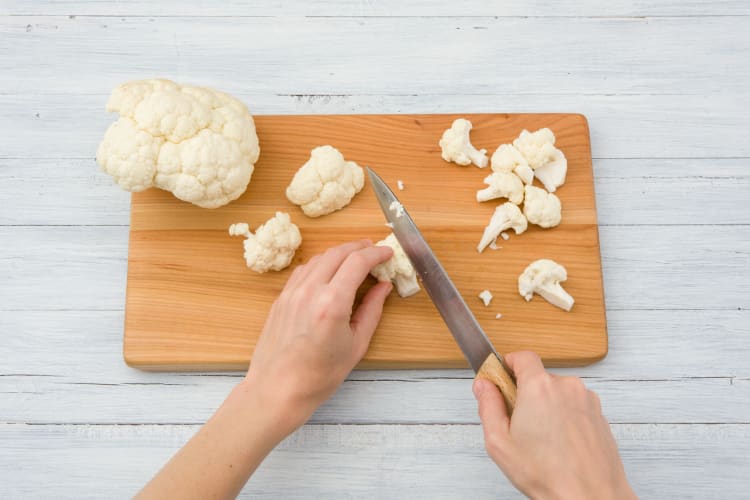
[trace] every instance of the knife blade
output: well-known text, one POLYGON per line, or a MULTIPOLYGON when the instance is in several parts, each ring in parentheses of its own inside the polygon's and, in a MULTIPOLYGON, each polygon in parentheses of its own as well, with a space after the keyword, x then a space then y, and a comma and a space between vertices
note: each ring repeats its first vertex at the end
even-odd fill
POLYGON ((371 169, 367 167, 367 172, 381 208, 392 228, 395 236, 412 263, 425 289, 438 310, 464 355, 477 375, 489 379, 500 388, 510 412, 515 407, 515 381, 511 371, 497 352, 439 261, 409 214, 386 183, 371 169))

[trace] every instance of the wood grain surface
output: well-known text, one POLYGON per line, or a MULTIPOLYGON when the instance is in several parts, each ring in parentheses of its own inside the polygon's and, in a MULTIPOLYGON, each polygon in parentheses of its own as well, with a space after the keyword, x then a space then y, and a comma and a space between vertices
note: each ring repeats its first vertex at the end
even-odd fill
MULTIPOLYGON (((477 204, 475 193, 490 170, 448 164, 441 159, 438 138, 458 115, 382 115, 260 116, 256 119, 262 154, 247 192, 239 200, 217 210, 205 210, 180 201, 167 192, 151 190, 133 195, 132 202, 124 349, 127 364, 146 369, 191 370, 244 368, 247 364, 269 309, 295 265, 336 244, 358 238, 383 239, 390 231, 368 185, 345 210, 311 220, 285 198, 285 187, 316 145, 331 144, 340 149, 346 158, 374 168, 394 188, 398 179, 404 181, 405 191, 396 191, 500 353, 531 348, 540 354, 549 366, 584 365, 602 358, 607 352, 606 324, 588 128, 584 116, 570 114, 466 115, 473 123, 472 142, 491 153, 499 144, 511 142, 522 129, 552 128, 569 162, 568 182, 557 191, 563 203, 563 224, 547 231, 532 225, 526 233, 498 243, 503 248, 477 255, 476 244, 498 201, 477 204), (233 222, 248 222, 254 229, 278 210, 289 212, 303 234, 303 243, 289 269, 260 275, 245 268, 241 238, 228 237, 227 228, 233 222), (557 309, 538 297, 528 303, 517 293, 517 277, 531 261, 550 257, 568 268, 569 278, 564 287, 577 299, 571 313, 557 309), (476 296, 486 288, 495 296, 488 308, 476 296)), ((404 300, 394 294, 387 300, 382 320, 360 368, 466 367, 466 361, 425 291, 404 300)), ((362 291, 375 283, 369 279, 362 291)))

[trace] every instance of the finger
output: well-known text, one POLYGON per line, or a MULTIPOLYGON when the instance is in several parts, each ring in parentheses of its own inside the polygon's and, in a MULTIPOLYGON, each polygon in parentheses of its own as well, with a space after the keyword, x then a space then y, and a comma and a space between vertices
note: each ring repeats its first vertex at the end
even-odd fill
POLYGON ((392 248, 387 246, 372 246, 351 253, 344 261, 329 284, 353 300, 357 290, 367 276, 374 267, 390 259, 393 254, 392 248))
POLYGON ((495 460, 499 460, 498 456, 506 450, 510 443, 510 420, 505 402, 498 388, 487 379, 476 378, 472 388, 478 403, 479 414, 482 425, 487 450, 495 460))
POLYGON ((508 366, 513 372, 519 385, 523 384, 524 380, 530 379, 546 373, 540 357, 536 353, 529 351, 520 351, 507 354, 503 357, 508 366))
POLYGON ((329 249, 320 255, 314 267, 312 265, 310 272, 306 277, 307 280, 313 280, 318 283, 328 283, 348 256, 353 252, 373 245, 370 240, 359 240, 346 243, 329 249))
POLYGON ((285 289, 296 287, 305 271, 305 265, 297 265, 292 272, 285 285, 285 289))
POLYGON ((350 323, 354 338, 355 346, 354 353, 356 358, 355 362, 360 361, 366 352, 374 332, 381 318, 384 302, 394 286, 389 282, 381 282, 369 290, 352 316, 350 323))

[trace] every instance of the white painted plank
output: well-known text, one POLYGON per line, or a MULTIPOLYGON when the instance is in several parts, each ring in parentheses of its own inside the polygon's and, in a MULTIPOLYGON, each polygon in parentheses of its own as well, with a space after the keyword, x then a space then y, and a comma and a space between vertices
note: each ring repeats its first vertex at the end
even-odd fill
MULTIPOLYGON (((190 383, 166 383, 68 382, 51 377, 11 376, 0 377, 0 392, 8 406, 0 411, 0 422, 23 423, 102 423, 121 424, 144 423, 201 423, 211 415, 238 381, 232 377, 215 377, 193 378, 190 383)), ((750 379, 700 378, 631 381, 592 378, 586 380, 586 385, 600 395, 605 414, 612 423, 750 423, 750 379)), ((471 392, 471 379, 427 379, 404 380, 350 380, 345 382, 334 397, 320 408, 310 420, 315 423, 478 423, 476 401, 471 392)))
MULTIPOLYGON (((601 248, 607 309, 750 309, 750 281, 746 278, 750 263, 750 233, 742 226, 606 226, 600 228, 601 248)), ((26 227, 0 226, 0 311, 19 309, 49 310, 64 309, 89 310, 121 310, 124 304, 128 227, 26 227)))
MULTIPOLYGON (((750 84, 750 50, 745 17, 623 18, 602 17, 590 18, 344 18, 292 17, 253 18, 139 17, 10 17, 0 19, 0 93, 99 93, 128 78, 163 75, 213 85, 231 93, 266 94, 460 94, 525 93, 594 94, 631 93, 691 95, 713 93, 741 95, 750 84)), ((682 99, 682 108, 692 107, 691 99, 682 99)))
MULTIPOLYGON (((589 119, 594 158, 723 158, 750 157, 750 144, 745 135, 746 109, 750 109, 750 94, 721 93, 698 96, 672 95, 646 95, 472 94, 473 88, 470 84, 457 95, 308 95, 296 96, 271 94, 239 95, 255 114, 447 113, 504 112, 581 112, 589 119)), ((7 139, 0 146, 0 157, 33 158, 94 158, 97 146, 114 117, 104 112, 104 106, 113 81, 98 89, 97 95, 34 95, 26 94, 0 95, 0 134, 7 139)), ((132 72, 124 79, 153 76, 152 73, 132 72)), ((157 74, 182 80, 179 76, 164 70, 157 74)), ((224 88, 228 82, 214 81, 217 87, 224 88)), ((331 93, 340 93, 334 86, 331 93)))
MULTIPOLYGON (((422 498, 442 499, 469 498, 521 498, 486 455, 480 426, 331 426, 307 425, 283 442, 267 459, 244 489, 241 498, 422 498)), ((102 498, 124 498, 132 496, 199 427, 195 426, 42 426, 0 425, 0 467, 11 481, 0 481, 0 495, 4 498, 102 498)), ((614 425, 613 429, 630 482, 641 498, 743 498, 746 493, 746 473, 750 464, 750 425, 614 425)))
POLYGON ((481 16, 521 16, 525 17, 558 16, 567 17, 584 16, 673 16, 734 15, 750 15, 750 8, 747 3, 739 0, 708 2, 694 0, 690 1, 668 0, 653 1, 635 0, 614 0, 604 3, 593 0, 579 1, 567 4, 548 0, 537 0, 529 2, 514 2, 506 0, 472 0, 457 2, 447 2, 439 0, 420 0, 407 2, 396 0, 367 0, 355 2, 344 0, 331 0, 311 2, 280 2, 273 0, 246 2, 239 0, 188 3, 175 0, 152 2, 145 0, 123 2, 104 2, 97 0, 60 1, 56 0, 6 0, 3 4, 0 14, 23 15, 170 16, 180 15, 187 16, 374 16, 399 17, 403 16, 452 17, 481 16))
MULTIPOLYGON (((612 311, 608 312, 609 354, 603 361, 589 367, 555 371, 559 373, 616 380, 661 380, 685 377, 750 378, 750 345, 747 341, 750 331, 750 311, 612 311)), ((0 357, 3 361, 0 371, 0 377, 26 374, 39 377, 55 377, 55 381, 70 384, 80 383, 121 384, 180 384, 198 387, 213 375, 185 373, 176 374, 144 372, 127 367, 122 359, 123 311, 6 311, 0 317, 0 357)), ((474 376, 467 370, 408 370, 380 371, 362 370, 350 374, 351 380, 382 380, 409 381, 436 378, 466 379, 474 376)), ((234 384, 243 374, 239 372, 222 373, 219 378, 234 378, 234 384)), ((108 387, 100 387, 102 394, 108 393, 108 387)))
MULTIPOLYGON (((599 225, 636 224, 640 225, 687 224, 750 224, 750 160, 736 159, 643 160, 639 159, 604 159, 595 161, 596 190, 599 225)), ((5 205, 0 213, 0 225, 127 225, 129 220, 129 195, 116 187, 109 177, 100 171, 93 159, 34 159, 0 159, 0 184, 5 205)), ((560 192, 564 203, 564 187, 560 192)))

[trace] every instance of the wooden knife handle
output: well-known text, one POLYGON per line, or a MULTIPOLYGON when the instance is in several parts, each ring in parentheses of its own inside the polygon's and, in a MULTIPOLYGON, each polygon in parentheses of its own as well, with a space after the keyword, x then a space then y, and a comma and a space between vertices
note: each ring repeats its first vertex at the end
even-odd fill
POLYGON ((486 359, 480 368, 475 378, 481 377, 490 381, 498 387, 504 398, 508 411, 509 416, 512 415, 516 402, 516 394, 517 388, 513 378, 493 352, 486 359))

